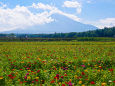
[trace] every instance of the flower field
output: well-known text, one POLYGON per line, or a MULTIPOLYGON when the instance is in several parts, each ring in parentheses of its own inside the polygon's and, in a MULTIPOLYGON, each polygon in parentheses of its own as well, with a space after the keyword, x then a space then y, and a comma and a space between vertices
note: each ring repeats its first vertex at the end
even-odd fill
POLYGON ((0 42, 0 86, 115 86, 115 42, 0 42))

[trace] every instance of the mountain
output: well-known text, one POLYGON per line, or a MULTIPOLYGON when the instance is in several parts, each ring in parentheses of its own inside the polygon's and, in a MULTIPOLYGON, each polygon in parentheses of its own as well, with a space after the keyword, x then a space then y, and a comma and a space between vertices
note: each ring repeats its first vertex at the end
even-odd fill
POLYGON ((36 33, 34 34, 39 33, 51 33, 58 32, 56 33, 64 32, 62 33, 73 32, 81 32, 90 30, 94 30, 98 29, 98 28, 92 25, 84 24, 73 20, 65 16, 57 14, 56 14, 52 15, 52 19, 53 17, 55 20, 56 21, 46 24, 33 26, 25 29, 18 29, 10 31, 6 31, 2 33, 36 33))

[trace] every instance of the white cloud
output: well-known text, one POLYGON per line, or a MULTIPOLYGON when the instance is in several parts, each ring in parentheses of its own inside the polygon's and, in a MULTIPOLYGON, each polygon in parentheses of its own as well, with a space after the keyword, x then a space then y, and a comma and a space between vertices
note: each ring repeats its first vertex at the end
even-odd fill
POLYGON ((58 13, 57 14, 63 15, 71 19, 77 21, 81 21, 79 20, 81 19, 76 16, 75 15, 66 13, 53 6, 49 5, 46 5, 42 3, 38 3, 38 4, 33 3, 32 7, 37 9, 50 10, 49 14, 50 12, 50 15, 58 13))
POLYGON ((76 1, 65 1, 63 5, 63 7, 72 8, 76 8, 77 13, 81 13, 82 9, 80 8, 82 7, 81 3, 80 3, 76 1))
POLYGON ((91 3, 93 2, 90 0, 85 1, 90 4, 91 3))
POLYGON ((95 21, 81 21, 84 22, 86 24, 91 24, 98 27, 98 28, 103 29, 105 27, 111 27, 115 26, 115 18, 104 18, 106 19, 102 19, 95 21))
POLYGON ((31 7, 38 9, 48 10, 52 10, 57 8, 56 7, 48 5, 48 4, 39 3, 37 4, 33 3, 31 7))
POLYGON ((22 29, 26 28, 30 26, 39 25, 52 22, 56 19, 54 19, 52 18, 51 15, 56 14, 64 15, 65 16, 76 21, 78 21, 81 19, 76 16, 71 14, 65 13, 60 10, 57 8, 53 6, 47 5, 40 3, 37 4, 33 3, 32 6, 27 7, 23 6, 18 6, 18 5, 14 8, 12 9, 8 8, 4 8, 2 4, 2 7, 0 7, 0 31, 6 31, 18 29, 22 29), (40 13, 39 12, 37 13, 32 13, 29 9, 29 7, 36 8, 37 10, 41 9, 44 11, 40 13))
POLYGON ((100 25, 101 23, 100 27, 111 27, 115 26, 115 18, 105 18, 107 19, 103 19, 99 20, 100 25))
POLYGON ((6 9, 0 8, 0 31, 4 31, 13 30, 19 28, 24 28, 26 27, 40 24, 49 23, 55 20, 51 18, 50 14, 46 11, 42 12, 43 13, 38 13, 34 14, 30 11, 29 11, 27 7, 21 6, 17 6, 13 9, 6 8, 8 9, 6 9))

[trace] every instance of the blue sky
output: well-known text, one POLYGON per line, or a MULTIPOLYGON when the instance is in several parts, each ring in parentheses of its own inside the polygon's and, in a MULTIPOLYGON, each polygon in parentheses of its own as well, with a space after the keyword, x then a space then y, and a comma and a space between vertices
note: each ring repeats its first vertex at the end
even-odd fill
POLYGON ((47 23, 54 22, 55 19, 52 19, 51 15, 57 13, 66 16, 71 19, 79 22, 87 24, 91 24, 98 27, 98 28, 109 27, 115 26, 115 0, 0 0, 0 31, 4 31, 11 30, 19 28, 25 28, 31 26, 47 23), (27 16, 31 17, 30 22, 26 21, 27 20, 23 18, 27 16), (40 17, 40 22, 37 22, 36 19, 39 19, 40 17), (6 17, 7 19, 11 22, 6 21, 6 17), (17 22, 13 21, 16 19, 17 19, 17 22), (20 22, 24 21, 24 23, 23 24, 20 22), (13 15, 15 16, 10 16, 13 15))

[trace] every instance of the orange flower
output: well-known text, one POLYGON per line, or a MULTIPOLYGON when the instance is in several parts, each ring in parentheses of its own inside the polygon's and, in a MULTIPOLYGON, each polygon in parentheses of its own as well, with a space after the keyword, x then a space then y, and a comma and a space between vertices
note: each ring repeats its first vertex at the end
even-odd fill
POLYGON ((0 79, 3 79, 2 75, 1 77, 0 75, 0 79))
POLYGON ((55 83, 55 81, 53 80, 49 83, 55 83))

